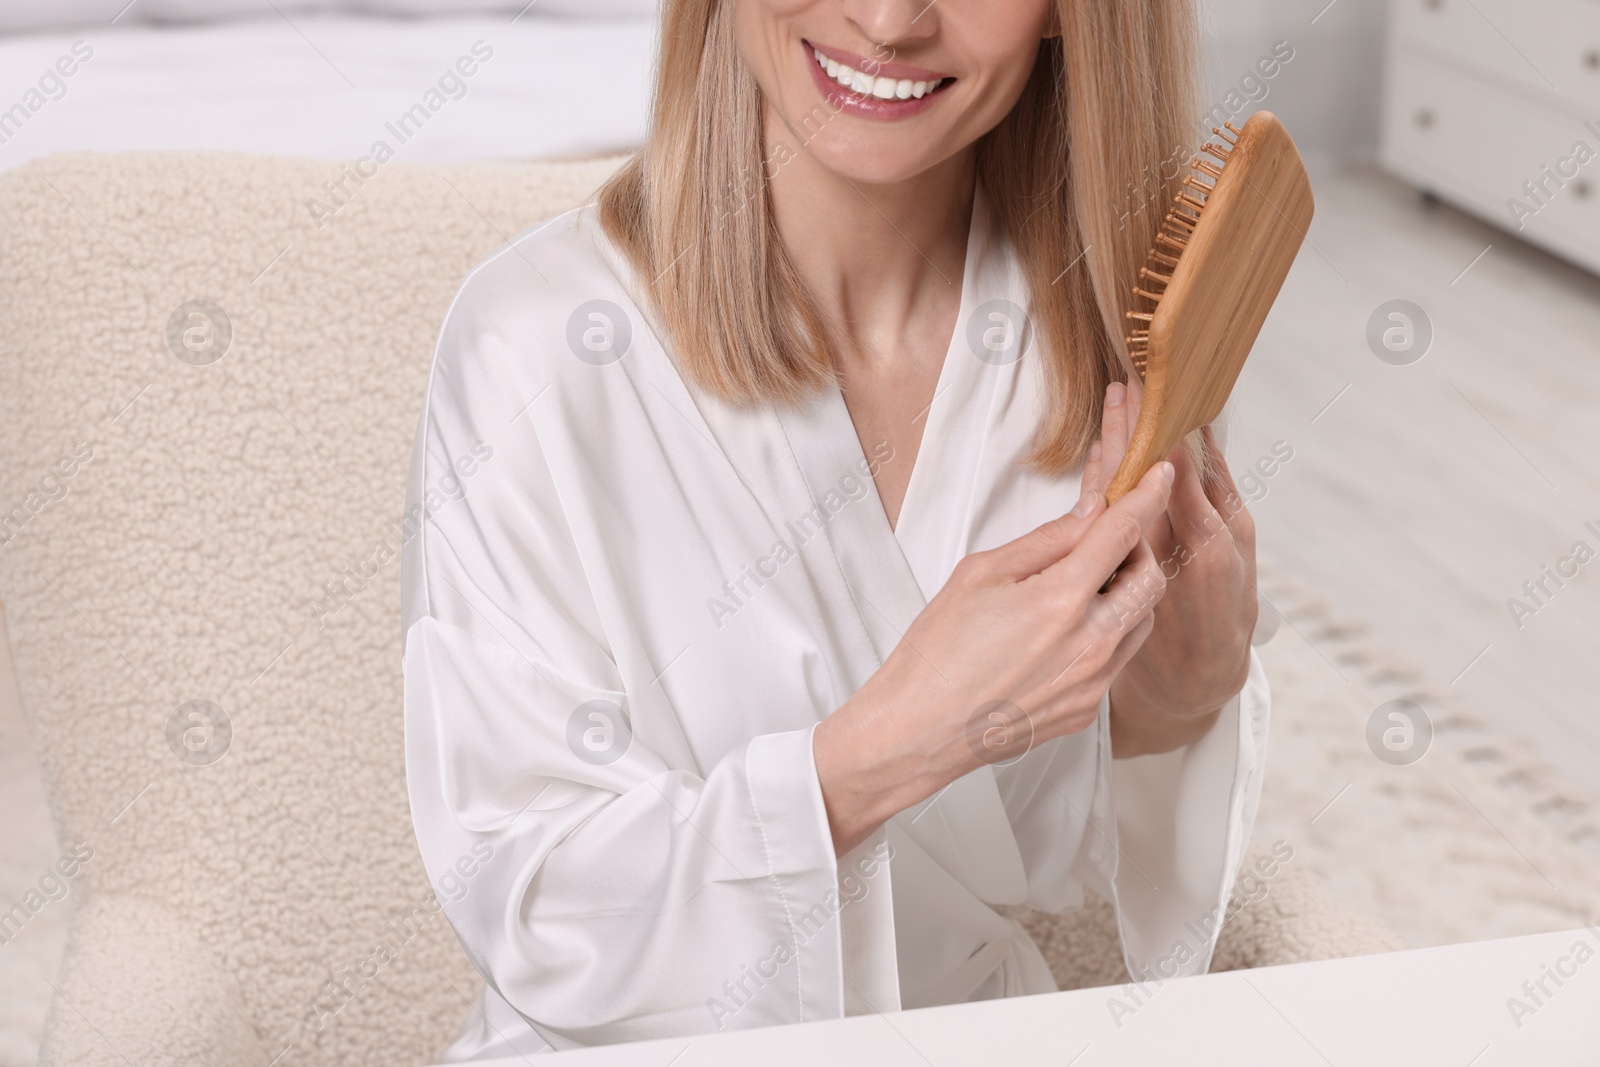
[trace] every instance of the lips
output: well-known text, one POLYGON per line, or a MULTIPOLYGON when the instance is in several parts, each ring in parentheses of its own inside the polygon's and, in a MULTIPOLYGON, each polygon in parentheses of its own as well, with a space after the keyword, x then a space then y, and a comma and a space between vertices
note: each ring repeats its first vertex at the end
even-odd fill
POLYGON ((839 49, 802 42, 815 80, 826 97, 837 107, 867 117, 890 120, 908 117, 923 110, 956 79, 928 69, 870 59, 839 49))

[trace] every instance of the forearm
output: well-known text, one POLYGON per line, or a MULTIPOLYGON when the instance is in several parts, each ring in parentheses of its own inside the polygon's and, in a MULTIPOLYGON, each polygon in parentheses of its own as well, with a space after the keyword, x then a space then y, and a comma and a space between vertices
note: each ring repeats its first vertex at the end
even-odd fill
POLYGON ((925 717, 919 724, 914 718, 915 700, 898 691, 893 655, 885 668, 844 705, 819 724, 813 735, 813 756, 837 855, 843 856, 896 813, 917 804, 980 764, 961 736, 932 736, 938 728, 925 717))

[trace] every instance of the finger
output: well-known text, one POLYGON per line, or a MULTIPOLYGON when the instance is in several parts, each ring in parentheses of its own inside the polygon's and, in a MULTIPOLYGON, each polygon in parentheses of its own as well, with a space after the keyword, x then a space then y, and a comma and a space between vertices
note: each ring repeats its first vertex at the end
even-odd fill
POLYGON ((1137 653, 1153 631, 1156 621, 1156 614, 1152 612, 1143 617, 1137 625, 1133 626, 1121 640, 1107 665, 1109 672, 1113 678, 1121 672, 1137 653))
POLYGON ((1255 577, 1256 528, 1253 517, 1231 473, 1213 427, 1208 425, 1202 428, 1202 437, 1208 462, 1208 477, 1204 479, 1209 498, 1228 527, 1234 546, 1246 566, 1247 581, 1254 585, 1255 577))
POLYGON ((1207 426, 1200 429, 1200 439, 1205 445, 1208 477, 1202 478, 1208 498, 1221 516, 1240 551, 1253 567, 1256 556, 1256 522, 1234 480, 1234 471, 1227 469, 1227 459, 1222 456, 1222 447, 1216 439, 1216 431, 1207 426))
POLYGON ((1085 532, 1105 508, 1103 491, 1085 487, 1070 513, 1049 521, 996 549, 991 553, 999 560, 1003 575, 1014 580, 1019 580, 1038 573, 1061 559, 1078 546, 1085 532))
POLYGON ((1244 539, 1247 534, 1252 545, 1254 527, 1244 499, 1233 477, 1212 425, 1207 425, 1200 431, 1208 462, 1203 483, 1209 500, 1237 538, 1244 539))
POLYGON ((1174 463, 1176 474, 1168 513, 1174 537, 1196 550, 1227 527, 1205 490, 1202 474, 1191 457, 1188 449, 1181 441, 1168 457, 1174 463))
POLYGON ((1098 595, 1102 604, 1108 604, 1122 594, 1132 593, 1137 597, 1141 593, 1158 598, 1164 587, 1164 580, 1152 548, 1147 541, 1141 540, 1129 553, 1105 590, 1098 595))
POLYGON ((1103 446, 1098 440, 1091 444, 1080 481, 1081 487, 1080 491, 1093 490, 1103 493, 1106 487, 1108 476, 1103 463, 1103 446))
POLYGON ((1136 377, 1130 377, 1126 384, 1127 396, 1125 401, 1128 430, 1128 442, 1131 443, 1142 407, 1142 398, 1143 390, 1141 380, 1136 377))
POLYGON ((1154 612, 1156 605, 1165 594, 1167 582, 1153 552, 1147 542, 1140 542, 1105 591, 1090 610, 1102 626, 1125 632, 1154 612))
POLYGON ((1116 382, 1108 386, 1106 404, 1102 418, 1102 439, 1111 450, 1110 458, 1103 459, 1105 485, 1109 486, 1124 461, 1133 439, 1142 405, 1142 383, 1136 378, 1130 378, 1126 383, 1116 382))
POLYGON ((1052 595, 1076 598, 1083 603, 1104 585, 1105 581, 1144 540, 1143 530, 1166 509, 1174 474, 1173 465, 1164 461, 1153 466, 1133 489, 1093 520, 1072 551, 1042 572, 1050 582, 1052 595))
POLYGON ((1107 388, 1102 412, 1101 437, 1104 451, 1102 456, 1103 470, 1113 472, 1118 469, 1127 450, 1131 425, 1127 417, 1127 388, 1123 382, 1111 382, 1107 388))

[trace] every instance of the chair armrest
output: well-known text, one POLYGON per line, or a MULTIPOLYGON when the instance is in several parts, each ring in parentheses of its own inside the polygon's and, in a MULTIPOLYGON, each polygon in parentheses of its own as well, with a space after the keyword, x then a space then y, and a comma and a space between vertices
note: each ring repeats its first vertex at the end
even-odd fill
POLYGON ((1211 972, 1253 968, 1398 951, 1409 947, 1394 929, 1381 919, 1353 908, 1333 894, 1310 870, 1292 865, 1284 867, 1255 900, 1242 907, 1223 927, 1210 968, 1211 972))
POLYGON ((235 982, 212 950, 168 906, 136 896, 86 895, 74 920, 66 954, 46 1022, 39 1060, 41 1067, 123 1067, 129 1065, 227 1064, 266 1067, 272 1057, 263 1050, 235 982))

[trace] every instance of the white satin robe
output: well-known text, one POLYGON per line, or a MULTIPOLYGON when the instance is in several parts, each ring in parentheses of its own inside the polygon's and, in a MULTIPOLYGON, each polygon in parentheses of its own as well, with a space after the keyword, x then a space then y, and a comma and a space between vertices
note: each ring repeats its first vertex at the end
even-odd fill
POLYGON ((1112 761, 1106 706, 1094 728, 1038 745, 1014 766, 976 770, 837 860, 811 756, 812 728, 866 682, 963 555, 1008 541, 1072 507, 1079 477, 1043 477, 1019 466, 1041 409, 1039 359, 1030 337, 1020 359, 977 358, 964 325, 986 301, 1029 302, 1012 252, 979 191, 970 232, 958 329, 947 354, 897 528, 890 529, 841 394, 834 387, 800 410, 735 409, 695 390, 677 372, 643 310, 639 281, 584 208, 521 235, 469 275, 443 325, 414 452, 408 506, 429 518, 404 546, 405 722, 409 794, 420 849, 448 918, 489 987, 448 1057, 461 1059, 801 1021, 1054 990, 1049 970, 1028 935, 995 906, 1027 904, 1055 913, 1080 907, 1084 884, 1115 904, 1129 968, 1136 974, 1202 973, 1256 814, 1270 702, 1260 664, 1206 737, 1173 754, 1112 761))

